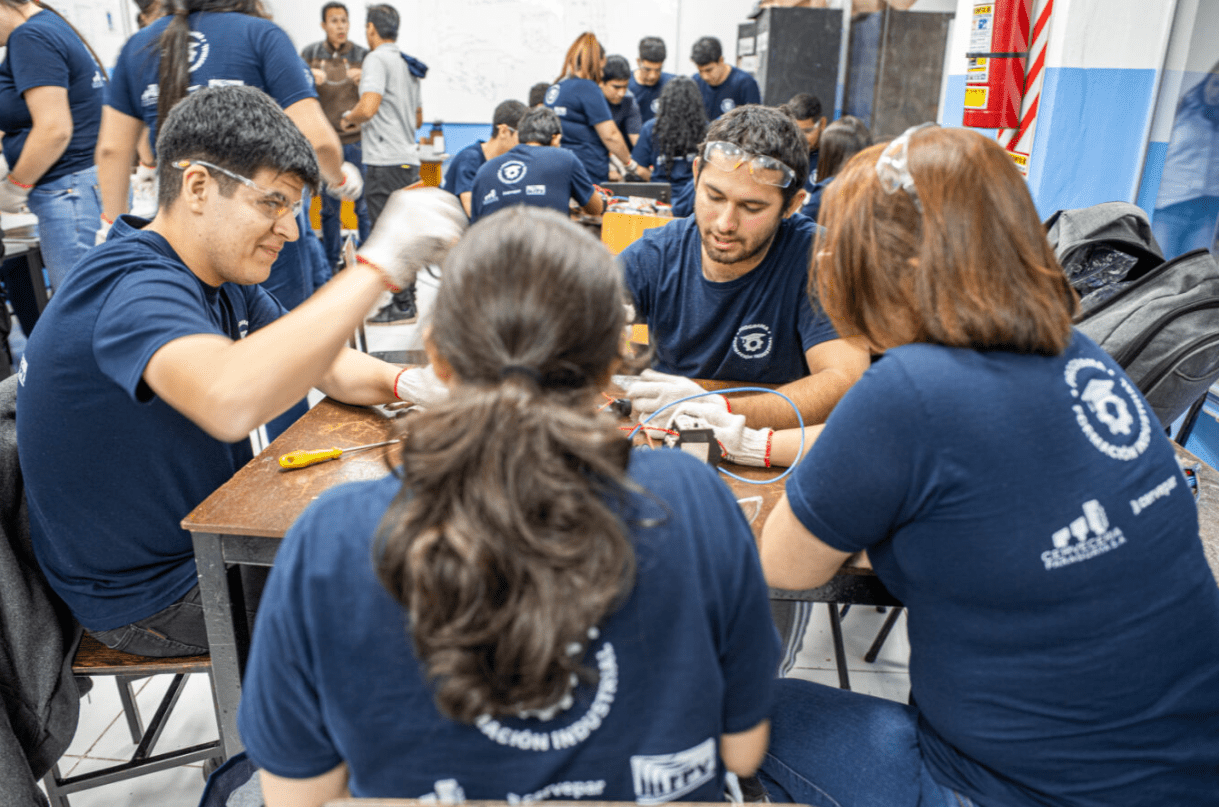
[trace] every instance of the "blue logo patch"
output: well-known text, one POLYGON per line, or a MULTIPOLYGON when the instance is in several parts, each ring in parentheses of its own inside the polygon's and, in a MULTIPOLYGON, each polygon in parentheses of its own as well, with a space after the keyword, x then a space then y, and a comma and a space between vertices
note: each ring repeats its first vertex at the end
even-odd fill
POLYGON ((554 84, 548 89, 544 97, 545 104, 549 106, 553 105, 559 96, 560 88, 558 84, 554 84))

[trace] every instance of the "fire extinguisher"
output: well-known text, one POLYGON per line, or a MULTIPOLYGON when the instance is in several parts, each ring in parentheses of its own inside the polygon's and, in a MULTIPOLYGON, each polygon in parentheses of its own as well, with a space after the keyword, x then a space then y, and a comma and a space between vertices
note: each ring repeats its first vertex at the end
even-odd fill
POLYGON ((984 128, 1014 128, 1018 126, 1021 101, 1024 89, 1026 60, 1029 44, 1031 0, 997 0, 989 3, 975 3, 972 10, 966 79, 963 122, 965 126, 984 128))

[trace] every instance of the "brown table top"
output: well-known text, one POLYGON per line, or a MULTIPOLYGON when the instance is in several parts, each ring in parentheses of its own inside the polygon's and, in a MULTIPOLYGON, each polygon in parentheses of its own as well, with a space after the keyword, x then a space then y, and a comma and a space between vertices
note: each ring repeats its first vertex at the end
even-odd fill
MULTIPOLYGON (((328 488, 347 482, 380 478, 389 471, 395 445, 358 452, 297 470, 283 470, 278 464, 279 456, 300 449, 342 448, 379 442, 393 438, 395 416, 379 408, 351 406, 326 398, 302 417, 186 517, 180 525, 188 531, 281 538, 309 503, 328 488)), ((756 535, 782 493, 782 485, 752 485, 725 478, 739 498, 762 497, 752 524, 756 535)), ((782 470, 730 466, 732 471, 752 480, 773 479, 782 470)), ((755 511, 750 506, 747 516, 755 511)))

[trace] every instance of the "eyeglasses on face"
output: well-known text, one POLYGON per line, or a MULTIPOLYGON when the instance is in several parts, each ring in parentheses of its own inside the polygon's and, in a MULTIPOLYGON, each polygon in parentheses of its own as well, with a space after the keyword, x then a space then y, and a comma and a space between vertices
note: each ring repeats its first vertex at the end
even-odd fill
POLYGON ((248 178, 209 162, 202 160, 180 160, 172 164, 176 169, 184 170, 192 165, 200 165, 212 170, 217 171, 240 183, 249 187, 262 194, 262 198, 255 202, 256 207, 271 220, 277 220, 289 212, 295 217, 300 213, 303 205, 302 200, 290 201, 283 193, 263 187, 248 178))
POLYGON ((733 172, 742 165, 746 165, 751 176, 756 182, 781 188, 789 187, 795 179, 795 171, 777 159, 764 155, 753 154, 732 143, 721 141, 710 141, 704 148, 702 158, 706 162, 725 172, 733 172))

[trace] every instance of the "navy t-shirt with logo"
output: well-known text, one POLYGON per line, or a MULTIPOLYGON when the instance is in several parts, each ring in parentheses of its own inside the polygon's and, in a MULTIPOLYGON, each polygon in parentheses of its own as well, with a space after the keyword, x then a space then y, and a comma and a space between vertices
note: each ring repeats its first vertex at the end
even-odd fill
POLYGON ((761 97, 757 82, 751 75, 735 67, 730 67, 729 76, 720 84, 712 88, 697 72, 692 76, 702 95, 708 119, 712 121, 738 106, 761 103, 761 97))
POLYGON ((655 119, 644 124, 638 141, 632 151, 632 158, 642 166, 650 166, 654 168, 650 180, 654 182, 668 182, 671 186, 671 202, 673 215, 680 217, 690 215, 693 211, 694 190, 692 161, 698 156, 696 151, 671 161, 663 155, 657 155, 654 137, 655 119))
POLYGON ((66 89, 72 127, 72 136, 64 152, 37 181, 38 186, 93 166, 99 127, 105 80, 101 69, 82 41, 65 21, 49 10, 35 14, 12 31, 7 42, 7 55, 0 64, 0 131, 4 132, 3 151, 9 167, 16 166, 34 122, 22 94, 35 87, 52 86, 66 89))
POLYGON ((659 98, 661 91, 674 74, 662 72, 660 77, 656 84, 650 86, 639 84, 636 80, 634 71, 632 71, 628 84, 628 91, 634 95, 640 110, 642 123, 646 123, 654 118, 659 108, 659 98))
POLYGON ((454 804, 460 798, 505 800, 512 803, 546 800, 713 801, 723 799, 724 771, 717 752, 720 736, 749 730, 768 717, 779 646, 753 536, 732 493, 708 466, 677 450, 635 451, 628 474, 637 487, 619 510, 636 553, 636 582, 620 607, 592 629, 580 652, 599 680, 576 687, 571 704, 551 717, 483 716, 466 725, 441 716, 412 646, 409 617, 379 582, 374 566, 376 530, 402 482, 395 477, 346 485, 322 494, 285 536, 260 605, 237 723, 249 754, 259 767, 279 776, 298 779, 320 775, 346 761, 351 792, 356 797, 414 797, 454 804))
POLYGON ((782 221, 765 257, 751 272, 728 282, 711 282, 702 273, 701 239, 694 216, 675 220, 663 227, 651 229, 621 253, 626 282, 634 298, 637 320, 649 324, 649 338, 655 350, 652 366, 659 371, 695 378, 784 384, 809 375, 805 350, 839 337, 824 313, 814 313, 807 292, 807 272, 815 223, 798 214, 782 221))
POLYGON ((142 378, 149 359, 162 347, 177 338, 211 333, 237 340, 280 317, 284 307, 258 286, 208 285, 193 274, 161 235, 133 228, 142 222, 126 216, 116 223, 107 242, 90 250, 49 303, 27 345, 21 364, 17 406, 18 444, 35 554, 51 585, 83 626, 92 630, 114 629, 159 612, 183 596, 197 581, 192 540, 179 521, 253 457, 247 440, 229 444, 216 440, 150 390, 142 378))
POLYGON ((489 161, 480 168, 475 176, 472 188, 472 222, 507 206, 519 204, 550 208, 567 216, 569 208, 568 200, 574 199, 582 206, 587 204, 595 191, 593 184, 580 161, 570 152, 556 147, 520 144, 502 156, 489 161))
MULTIPOLYGON (((189 53, 190 91, 206 86, 247 85, 263 90, 284 109, 303 99, 317 97, 312 73, 296 52, 286 33, 270 20, 234 12, 217 13, 197 12, 189 16, 190 34, 189 53)), ((106 104, 128 116, 142 120, 149 126, 152 142, 156 137, 160 58, 159 39, 173 17, 167 15, 133 35, 121 50, 106 97, 106 104)))
POLYGON ((612 120, 611 110, 601 88, 592 80, 577 78, 567 78, 549 88, 544 97, 545 106, 553 108, 560 120, 562 128, 561 146, 577 155, 594 182, 603 182, 607 180, 609 163, 608 151, 595 128, 597 124, 612 120))
POLYGON ((919 745, 935 779, 982 804, 1099 807, 1213 803, 1219 791, 1219 589, 1203 554, 1194 499, 1155 415, 1119 366, 1087 337, 1077 331, 1063 355, 1043 356, 915 344, 888 350, 842 398, 786 488, 792 510, 804 526, 825 544, 848 553, 866 549, 879 578, 908 608, 912 695, 919 710, 919 745), (859 476, 861 457, 869 459, 864 479, 859 476))

